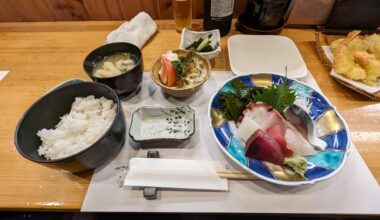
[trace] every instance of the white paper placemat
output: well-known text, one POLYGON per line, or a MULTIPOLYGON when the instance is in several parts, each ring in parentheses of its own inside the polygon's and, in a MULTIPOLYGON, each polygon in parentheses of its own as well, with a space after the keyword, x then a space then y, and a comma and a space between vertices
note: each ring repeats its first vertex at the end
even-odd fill
MULTIPOLYGON (((88 189, 81 211, 92 212, 172 212, 195 213, 298 213, 339 214, 380 214, 380 188, 357 151, 354 145, 351 145, 351 152, 343 169, 335 176, 327 180, 311 185, 292 187, 280 186, 262 181, 229 181, 229 192, 216 192, 185 190, 158 190, 158 200, 146 200, 141 189, 123 189, 122 184, 125 177, 129 159, 133 157, 146 157, 147 151, 153 149, 137 149, 135 144, 131 142, 127 133, 127 140, 124 147, 118 156, 110 163, 103 167, 96 169, 88 189)), ((196 118, 196 132, 189 141, 175 147, 171 146, 161 149, 153 148, 159 150, 161 158, 169 158, 207 160, 218 161, 223 164, 227 164, 234 169, 239 169, 223 155, 212 135, 207 118, 207 108, 211 96, 224 81, 233 76, 230 72, 211 74, 210 78, 199 92, 188 98, 177 99, 166 95, 151 80, 149 74, 144 74, 143 85, 137 95, 128 100, 123 102, 123 108, 126 115, 127 125, 129 127, 132 112, 142 105, 171 105, 188 104, 195 110, 196 118)), ((308 83, 315 88, 319 88, 309 72, 301 81, 308 83)))

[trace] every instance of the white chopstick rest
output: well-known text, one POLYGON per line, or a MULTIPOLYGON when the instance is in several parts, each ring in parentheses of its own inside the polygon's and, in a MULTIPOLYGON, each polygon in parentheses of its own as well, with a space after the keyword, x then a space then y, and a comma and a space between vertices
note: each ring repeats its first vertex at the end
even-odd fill
POLYGON ((228 191, 228 183, 227 179, 220 178, 214 167, 213 162, 207 161, 173 159, 140 158, 132 158, 129 163, 129 171, 124 182, 124 186, 154 187, 165 188, 190 189, 203 190, 228 191))

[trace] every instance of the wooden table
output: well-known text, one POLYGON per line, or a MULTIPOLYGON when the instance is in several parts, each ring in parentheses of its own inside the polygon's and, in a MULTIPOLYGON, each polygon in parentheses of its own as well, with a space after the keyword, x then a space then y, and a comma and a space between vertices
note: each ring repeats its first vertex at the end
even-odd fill
MULTIPOLYGON (((82 64, 85 57, 91 50, 103 44, 107 34, 122 23, 118 21, 110 22, 73 22, 29 23, 0 23, 0 70, 10 70, 9 75, 0 82, 0 210, 43 210, 78 211, 81 207, 92 173, 88 172, 78 175, 64 173, 24 159, 17 151, 15 147, 13 137, 16 124, 27 108, 50 88, 63 81, 78 77, 90 80, 82 69, 82 64)), ((295 41, 307 65, 324 93, 337 108, 349 125, 352 139, 379 184, 380 181, 380 104, 372 101, 340 85, 331 78, 328 71, 319 60, 315 47, 314 30, 292 29, 285 29, 281 34, 289 37, 295 41)), ((172 21, 158 21, 159 31, 146 45, 142 51, 146 71, 149 71, 154 60, 168 49, 177 49, 180 39, 180 34, 174 31, 174 25, 172 21)), ((222 51, 213 64, 213 70, 230 70, 227 47, 227 37, 222 37, 222 51)), ((196 30, 201 28, 201 21, 197 21, 195 25, 196 30)), ((239 34, 236 30, 231 30, 230 35, 239 34)))

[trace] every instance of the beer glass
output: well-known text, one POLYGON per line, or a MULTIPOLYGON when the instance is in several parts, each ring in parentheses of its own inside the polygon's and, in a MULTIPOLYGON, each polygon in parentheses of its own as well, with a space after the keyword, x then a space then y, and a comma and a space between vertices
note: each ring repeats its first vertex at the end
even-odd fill
POLYGON ((192 0, 172 0, 172 2, 174 18, 176 24, 176 28, 177 32, 182 32, 182 29, 185 28, 191 29, 192 19, 192 0))

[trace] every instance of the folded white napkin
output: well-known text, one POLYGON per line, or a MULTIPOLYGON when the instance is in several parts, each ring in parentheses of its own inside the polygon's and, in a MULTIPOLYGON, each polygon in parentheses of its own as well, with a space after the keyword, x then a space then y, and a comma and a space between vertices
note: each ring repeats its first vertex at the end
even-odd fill
POLYGON ((155 33, 157 29, 157 25, 153 19, 145 12, 141 12, 138 14, 128 22, 123 23, 120 27, 108 34, 107 39, 107 43, 122 42, 126 42, 131 43, 135 45, 140 48, 144 45, 147 40, 155 33))
POLYGON ((213 162, 209 161, 175 159, 140 158, 132 158, 129 162, 129 171, 124 181, 124 186, 154 187, 167 188, 190 189, 207 190, 228 191, 228 181, 224 178, 220 178, 215 170, 213 162))

